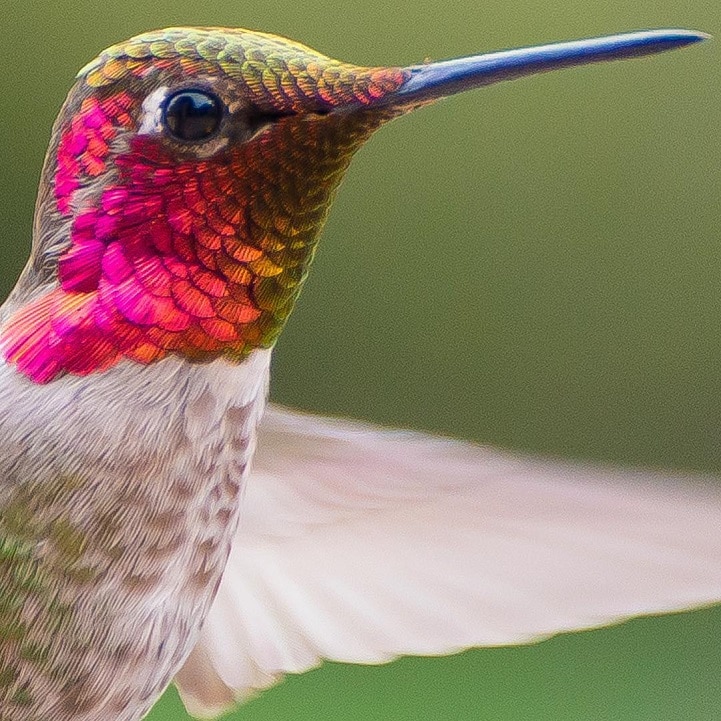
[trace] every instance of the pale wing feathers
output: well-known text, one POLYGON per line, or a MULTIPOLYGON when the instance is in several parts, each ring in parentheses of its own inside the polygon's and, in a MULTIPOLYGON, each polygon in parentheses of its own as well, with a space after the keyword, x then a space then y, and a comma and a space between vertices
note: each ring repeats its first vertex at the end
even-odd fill
POLYGON ((469 647, 529 643, 560 632, 606 625, 633 616, 679 610, 721 601, 721 488, 712 481, 609 471, 524 459, 476 445, 337 420, 330 420, 270 407, 263 421, 240 528, 220 589, 197 647, 176 680, 187 707, 195 716, 214 716, 285 675, 313 668, 324 659, 362 663, 383 663, 403 654, 445 654, 469 647))

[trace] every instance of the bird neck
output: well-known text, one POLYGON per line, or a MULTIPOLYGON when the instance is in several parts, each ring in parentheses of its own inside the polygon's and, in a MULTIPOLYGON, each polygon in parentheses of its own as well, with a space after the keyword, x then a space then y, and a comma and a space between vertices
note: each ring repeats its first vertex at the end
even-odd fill
MULTIPOLYGON (((277 123, 273 132, 205 158, 179 156, 151 137, 122 131, 122 116, 130 110, 122 97, 102 102, 81 103, 80 112, 88 116, 84 123, 75 119, 59 129, 45 177, 54 192, 41 192, 36 223, 37 232, 57 238, 57 225, 66 228, 67 238, 59 252, 56 244, 48 251, 57 261, 45 293, 35 293, 12 314, 0 332, 5 357, 35 382, 46 383, 66 373, 85 375, 105 370, 125 358, 147 365, 173 354, 198 363, 222 357, 239 363, 255 348, 271 348, 286 322, 304 282, 332 197, 356 149, 387 117, 358 114, 325 123, 292 116, 277 123), (69 164, 69 148, 108 154, 113 144, 116 156, 69 164), (100 129, 97 138, 111 137, 111 144, 87 143, 74 134, 87 133, 86 125, 100 129)), ((37 273, 37 256, 25 273, 37 273)), ((42 252, 42 237, 35 252, 42 252)))

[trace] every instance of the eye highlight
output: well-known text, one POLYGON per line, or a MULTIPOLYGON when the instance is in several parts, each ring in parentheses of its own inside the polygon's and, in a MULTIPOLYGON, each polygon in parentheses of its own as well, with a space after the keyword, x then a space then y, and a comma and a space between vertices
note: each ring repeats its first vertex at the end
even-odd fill
POLYGON ((225 108, 223 102, 215 95, 205 90, 185 89, 168 96, 163 111, 163 124, 171 135, 180 140, 191 142, 201 141, 209 138, 217 131, 225 113, 225 108))

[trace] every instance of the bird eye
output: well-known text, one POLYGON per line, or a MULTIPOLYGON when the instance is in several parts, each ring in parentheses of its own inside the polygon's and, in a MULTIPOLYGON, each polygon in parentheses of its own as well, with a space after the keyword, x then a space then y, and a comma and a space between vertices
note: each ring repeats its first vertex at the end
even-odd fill
POLYGON ((214 134, 220 125, 225 109, 221 100, 213 94, 202 90, 182 90, 173 94, 167 99, 163 113, 163 121, 170 134, 176 138, 185 141, 199 141, 207 139, 214 134))

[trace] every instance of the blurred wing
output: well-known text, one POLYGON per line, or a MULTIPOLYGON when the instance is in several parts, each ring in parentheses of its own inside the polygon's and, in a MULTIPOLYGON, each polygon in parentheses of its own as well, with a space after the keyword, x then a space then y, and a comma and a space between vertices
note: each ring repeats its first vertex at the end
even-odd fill
POLYGON ((311 416, 271 406, 263 421, 241 524, 220 589, 197 646, 176 679, 185 704, 193 715, 210 717, 289 674, 316 667, 322 660, 380 664, 404 654, 443 655, 469 647, 530 643, 560 632, 603 626, 633 616, 678 610, 721 601, 721 488, 708 480, 676 479, 537 461, 466 443, 311 416))

